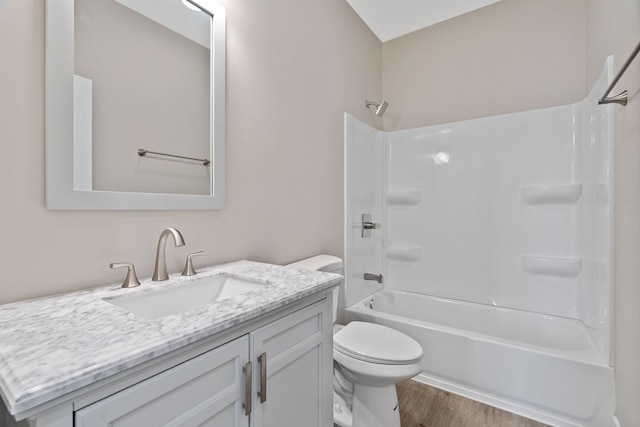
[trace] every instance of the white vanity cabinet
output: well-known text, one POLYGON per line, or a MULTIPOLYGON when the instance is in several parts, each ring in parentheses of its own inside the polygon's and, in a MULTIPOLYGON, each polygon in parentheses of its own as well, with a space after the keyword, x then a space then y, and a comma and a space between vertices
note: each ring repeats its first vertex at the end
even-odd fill
POLYGON ((326 299, 274 320, 258 323, 256 327, 241 336, 106 397, 74 411, 74 427, 198 426, 225 427, 332 427, 332 399, 331 312, 328 303, 326 299))
MULTIPOLYGON (((164 283, 143 284, 142 288, 124 289, 118 284, 9 304, 0 307, 0 416, 0 427, 198 426, 245 427, 333 427, 332 301, 334 288, 343 282, 340 275, 246 261, 237 262, 202 268, 195 279, 176 275, 164 283), (169 295, 194 281, 219 276, 252 283, 252 288, 184 311, 148 318, 129 308, 112 303, 115 299, 127 297, 141 304, 153 304, 158 295, 169 295)), ((232 280, 225 285, 236 286, 232 280)))
POLYGON ((250 333, 253 359, 256 369, 253 377, 254 401, 252 409, 252 427, 321 427, 333 425, 332 362, 332 313, 323 306, 317 306, 283 318, 250 333))
POLYGON ((241 407, 244 400, 242 369, 248 361, 249 340, 246 335, 218 348, 214 349, 99 401, 75 412, 75 427, 140 426, 210 426, 245 427, 249 423, 241 407))

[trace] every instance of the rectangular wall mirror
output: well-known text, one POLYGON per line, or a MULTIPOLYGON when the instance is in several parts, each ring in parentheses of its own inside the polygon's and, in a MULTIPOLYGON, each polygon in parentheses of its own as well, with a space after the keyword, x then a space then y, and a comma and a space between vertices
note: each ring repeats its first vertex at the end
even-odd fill
POLYGON ((225 11, 212 0, 46 0, 46 185, 47 207, 54 210, 186 210, 223 208, 225 197, 225 11))

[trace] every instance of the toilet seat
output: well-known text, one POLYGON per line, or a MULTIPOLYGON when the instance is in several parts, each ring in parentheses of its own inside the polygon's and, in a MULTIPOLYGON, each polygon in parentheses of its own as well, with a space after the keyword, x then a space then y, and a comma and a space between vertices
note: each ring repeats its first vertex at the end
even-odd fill
POLYGON ((422 347, 410 337, 398 331, 381 325, 365 322, 353 321, 334 334, 334 349, 345 355, 365 362, 389 365, 404 365, 419 362, 423 354, 422 347))

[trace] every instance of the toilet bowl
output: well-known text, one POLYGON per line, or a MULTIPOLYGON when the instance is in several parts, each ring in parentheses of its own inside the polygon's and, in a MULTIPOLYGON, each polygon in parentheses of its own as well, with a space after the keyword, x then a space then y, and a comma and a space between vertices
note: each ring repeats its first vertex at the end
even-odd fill
MULTIPOLYGON (((422 372, 422 349, 419 343, 403 333, 381 325, 363 322, 352 322, 344 326, 335 324, 337 309, 337 287, 334 293, 333 317, 334 321, 333 349, 334 367, 334 423, 341 427, 400 427, 400 421, 395 383, 410 378, 422 372)), ((340 258, 327 255, 320 255, 289 264, 288 267, 331 272, 341 274, 344 265, 340 258)))

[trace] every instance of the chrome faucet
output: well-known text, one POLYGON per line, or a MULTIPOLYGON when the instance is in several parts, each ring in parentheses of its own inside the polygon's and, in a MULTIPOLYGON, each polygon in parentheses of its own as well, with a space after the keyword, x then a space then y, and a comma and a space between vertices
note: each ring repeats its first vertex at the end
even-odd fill
POLYGON ((166 241, 169 235, 173 235, 174 242, 176 247, 184 246, 185 242, 183 236, 177 229, 171 228, 167 228, 162 231, 158 242, 155 265, 152 281, 163 281, 168 279, 168 275, 166 265, 166 257, 165 255, 166 241))

